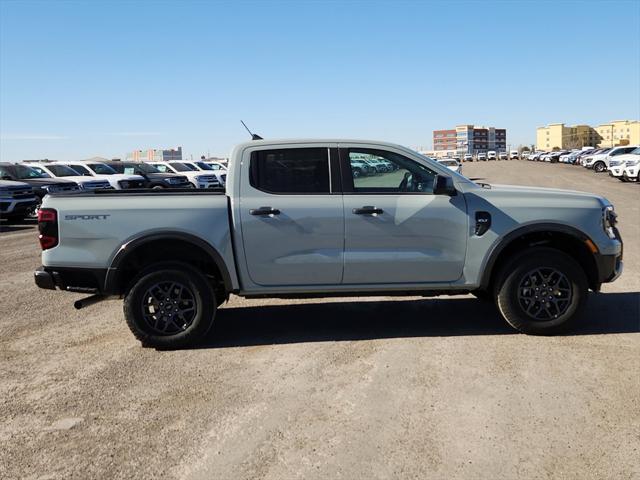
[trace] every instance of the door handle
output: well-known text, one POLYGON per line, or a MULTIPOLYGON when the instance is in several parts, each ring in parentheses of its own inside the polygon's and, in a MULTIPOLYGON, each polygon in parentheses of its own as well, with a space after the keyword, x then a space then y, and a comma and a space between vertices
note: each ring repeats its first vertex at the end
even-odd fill
POLYGON ((262 216, 273 215, 278 215, 280 214, 280 210, 268 206, 264 206, 257 209, 251 209, 249 213, 252 215, 262 216))
POLYGON ((352 211, 353 214, 362 215, 381 214, 383 213, 383 209, 377 208, 374 206, 364 206, 360 208, 354 208, 352 211))

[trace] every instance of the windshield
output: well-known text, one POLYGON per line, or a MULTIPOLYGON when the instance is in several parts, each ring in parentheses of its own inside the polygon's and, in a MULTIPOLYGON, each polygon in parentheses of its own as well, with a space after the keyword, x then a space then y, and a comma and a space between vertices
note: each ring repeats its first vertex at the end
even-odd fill
POLYGON ((63 165, 48 165, 47 168, 57 177, 64 177, 79 176, 78 172, 67 166, 63 165))
POLYGON ((117 173, 116 171, 107 165, 103 164, 97 164, 99 163, 95 164, 88 164, 88 165, 96 174, 105 175, 112 175, 117 173))
POLYGON ((44 171, 38 171, 33 168, 23 165, 15 165, 13 169, 14 169, 15 173, 15 177, 19 179, 47 178, 51 178, 52 177, 44 171))
POLYGON ((195 164, 203 170, 214 170, 212 167, 204 162, 194 162, 195 164))
POLYGON ((197 171, 196 167, 191 167, 186 164, 181 163, 177 162, 172 162, 168 165, 170 165, 177 171, 184 172, 193 171, 197 171))

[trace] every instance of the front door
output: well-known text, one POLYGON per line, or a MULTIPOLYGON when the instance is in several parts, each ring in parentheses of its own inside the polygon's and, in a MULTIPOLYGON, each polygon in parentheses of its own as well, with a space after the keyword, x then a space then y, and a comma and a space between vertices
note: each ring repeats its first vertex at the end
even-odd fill
POLYGON ((326 145, 311 146, 303 148, 294 145, 245 152, 243 158, 240 201, 240 214, 243 244, 248 275, 254 284, 263 286, 308 285, 337 285, 341 283, 343 267, 344 229, 342 197, 339 186, 339 173, 337 149, 326 145))
POLYGON ((466 204, 462 194, 452 196, 432 193, 437 170, 429 167, 429 162, 410 158, 404 152, 363 148, 341 144, 340 153, 343 176, 345 228, 345 262, 343 284, 380 284, 441 283, 451 282, 461 278, 465 257, 468 232, 466 204), (377 169, 364 175, 355 167, 362 161, 377 165, 377 169))

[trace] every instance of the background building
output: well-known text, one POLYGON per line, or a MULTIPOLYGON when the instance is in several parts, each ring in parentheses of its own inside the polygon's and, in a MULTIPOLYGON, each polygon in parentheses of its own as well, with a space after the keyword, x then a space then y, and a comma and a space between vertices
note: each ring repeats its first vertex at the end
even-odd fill
POLYGON ((610 147, 618 145, 636 145, 640 144, 640 121, 618 120, 606 124, 602 124, 595 127, 595 130, 598 134, 600 138, 600 142, 598 146, 605 147, 610 147))
POLYGON ((159 149, 137 150, 127 154, 126 159, 130 161, 167 161, 182 160, 182 147, 180 146, 175 149, 159 149))
POLYGON ((462 155, 468 153, 475 154, 492 150, 497 152, 506 151, 506 129, 501 129, 493 127, 476 127, 473 125, 458 125, 455 129, 445 130, 437 130, 433 131, 433 149, 437 156, 450 155, 462 155))
POLYGON ((586 125, 579 125, 567 126, 562 123, 554 123, 537 129, 536 142, 536 149, 547 151, 555 149, 565 149, 580 148, 585 146, 602 147, 609 147, 619 145, 636 145, 640 143, 640 121, 619 120, 593 127, 586 125))

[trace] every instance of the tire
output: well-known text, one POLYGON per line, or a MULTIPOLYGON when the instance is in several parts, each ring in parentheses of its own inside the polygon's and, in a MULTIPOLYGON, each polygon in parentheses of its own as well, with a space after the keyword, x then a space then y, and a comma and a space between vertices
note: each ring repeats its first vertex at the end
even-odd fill
POLYGON ((356 168, 356 169, 353 170, 353 178, 358 178, 362 175, 361 174, 360 170, 356 168))
POLYGON ((606 168, 605 164, 602 162, 598 162, 594 164, 593 169, 595 172, 600 173, 604 172, 606 168))
POLYGON ((150 188, 153 190, 162 190, 166 188, 165 186, 161 185, 157 184, 159 185, 154 185, 154 186, 150 188))
POLYGON ((495 286, 494 293, 498 309, 507 322, 518 331, 528 334, 539 335, 550 335, 562 332, 569 328, 584 306, 588 292, 587 278, 581 266, 570 256, 558 250, 550 248, 539 247, 528 249, 517 255, 502 268, 495 286), (540 302, 541 292, 545 292, 554 301, 540 302))
POLYGON ((134 280, 132 286, 125 297, 123 309, 127 324, 135 337, 146 347, 169 349, 183 348, 192 345, 205 336, 212 326, 217 307, 216 299, 212 286, 203 274, 189 265, 177 262, 157 264, 142 273, 134 280), (171 317, 158 315, 158 309, 167 308, 165 299, 169 299, 168 304, 171 317), (183 314, 176 313, 173 307, 181 309, 183 314))

